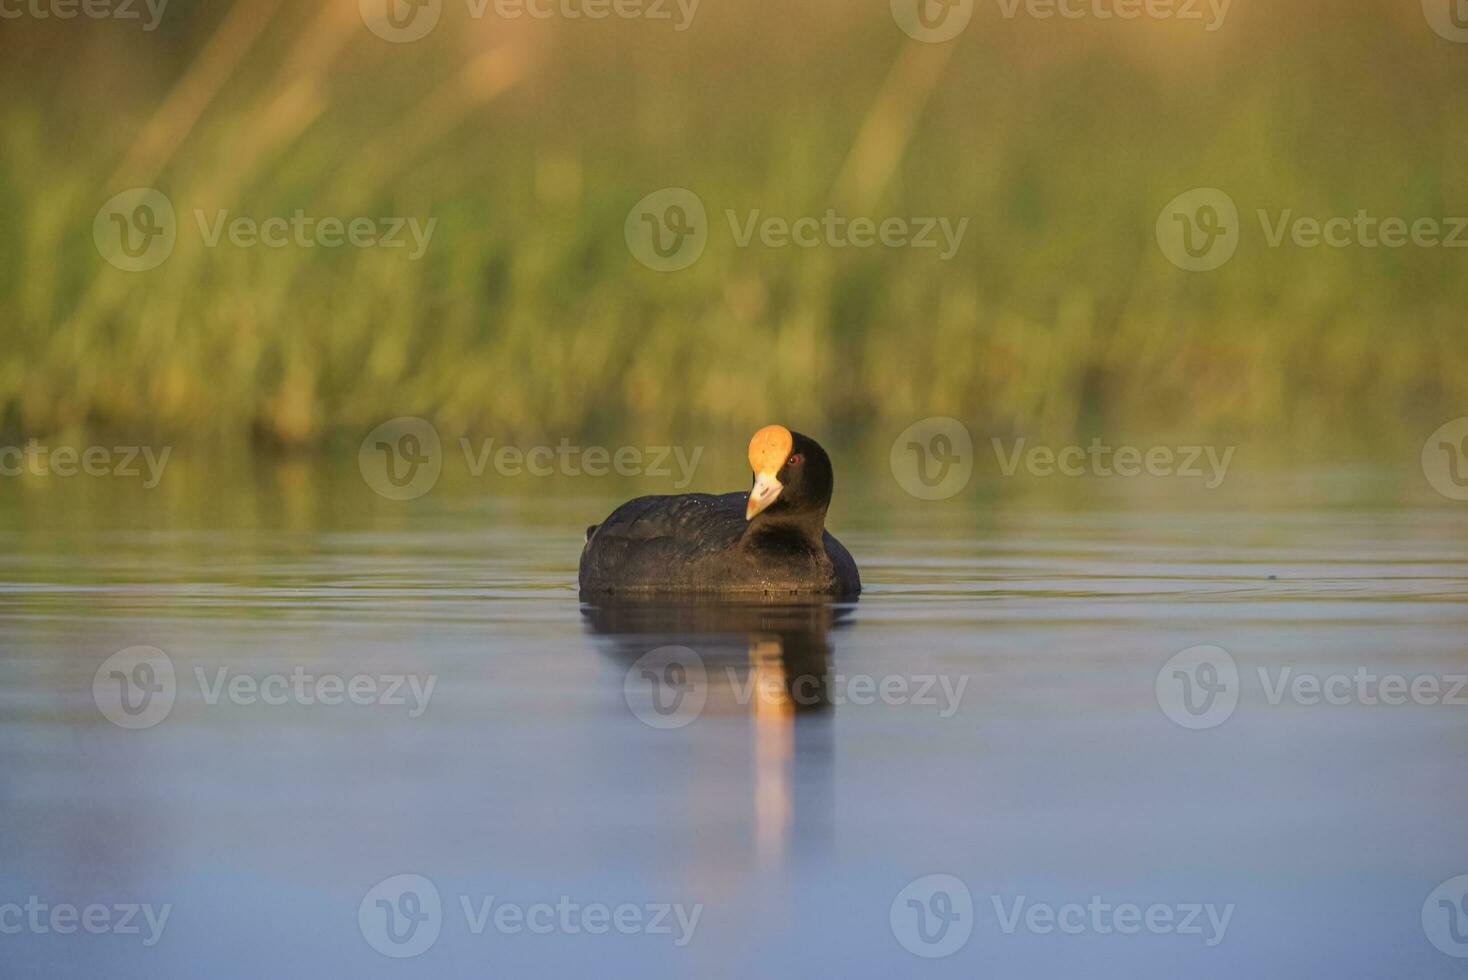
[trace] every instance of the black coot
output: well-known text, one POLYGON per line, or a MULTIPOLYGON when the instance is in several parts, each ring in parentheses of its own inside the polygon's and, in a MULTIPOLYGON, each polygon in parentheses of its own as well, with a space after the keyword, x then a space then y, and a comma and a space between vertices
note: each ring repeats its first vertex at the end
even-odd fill
POLYGON ((758 431, 749 445, 749 461, 754 474, 752 490, 719 495, 695 494, 639 497, 620 506, 602 524, 590 526, 580 562, 579 582, 583 597, 618 594, 675 593, 856 596, 861 588, 857 566, 847 550, 823 526, 835 482, 831 462, 824 449, 811 438, 773 424, 758 431))

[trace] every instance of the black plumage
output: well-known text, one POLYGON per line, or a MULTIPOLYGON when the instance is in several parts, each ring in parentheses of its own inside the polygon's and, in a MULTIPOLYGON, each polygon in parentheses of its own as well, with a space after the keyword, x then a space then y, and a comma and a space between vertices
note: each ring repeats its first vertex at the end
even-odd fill
POLYGON ((756 435, 750 450, 757 500, 751 505, 749 492, 639 497, 620 506, 602 524, 590 526, 581 558, 579 579, 582 596, 664 593, 691 594, 798 594, 855 597, 862 589, 856 564, 845 547, 823 527, 835 482, 828 454, 813 439, 772 425, 756 435))

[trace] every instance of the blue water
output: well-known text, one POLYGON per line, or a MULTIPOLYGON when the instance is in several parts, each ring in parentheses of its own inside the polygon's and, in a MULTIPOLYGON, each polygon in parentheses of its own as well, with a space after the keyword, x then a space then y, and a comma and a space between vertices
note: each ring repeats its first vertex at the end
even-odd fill
MULTIPOLYGON (((749 976, 1458 977, 1468 964, 1433 945, 1423 910, 1468 934, 1468 910, 1428 902, 1433 889, 1468 870, 1468 703, 1336 704, 1269 698, 1280 674, 1432 677, 1446 688, 1468 671, 1468 506, 1380 492, 1371 480, 1261 480, 1230 497, 1105 485, 1039 500, 1004 488, 945 505, 852 501, 832 521, 861 564, 868 590, 854 606, 727 610, 583 610, 573 586, 581 529, 618 500, 618 489, 592 485, 540 499, 451 492, 399 507, 286 477, 189 503, 6 492, 0 516, 0 959, 5 977, 749 976), (1157 679, 1174 655, 1202 644, 1223 649, 1238 670, 1233 713, 1207 728, 1171 721, 1157 679), (109 722, 100 704, 125 687, 99 667, 135 646, 160 650, 176 674, 167 714, 136 731, 109 722), (305 703, 287 689, 295 672, 387 687, 400 676, 402 703, 305 703), (48 917, 54 906, 106 905, 106 931, 59 934, 48 917), (111 932, 131 904, 169 910, 161 929, 111 932), (1121 933, 1113 910, 1129 903, 1154 921, 1121 933), (23 918, 30 897, 47 904, 40 926, 23 918), (248 692, 263 682, 287 703, 267 704, 248 692)), ((1213 675, 1192 673, 1195 709, 1213 675)))

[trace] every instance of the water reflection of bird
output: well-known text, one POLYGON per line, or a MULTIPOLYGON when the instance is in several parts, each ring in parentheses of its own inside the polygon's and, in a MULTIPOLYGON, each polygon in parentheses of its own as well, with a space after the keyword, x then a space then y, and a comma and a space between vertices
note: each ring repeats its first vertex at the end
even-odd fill
POLYGON ((579 583, 583 598, 612 594, 675 594, 810 595, 853 597, 862 589, 857 566, 846 548, 823 527, 835 481, 829 456, 815 440, 774 424, 757 432, 749 445, 749 461, 754 474, 752 490, 719 495, 693 494, 639 497, 618 507, 603 523, 589 527, 580 563, 579 583))
POLYGON ((698 653, 701 665, 716 673, 723 667, 726 676, 749 670, 757 683, 745 685, 755 699, 755 709, 781 700, 795 711, 829 706, 828 678, 831 660, 830 631, 845 625, 854 608, 849 604, 796 600, 777 602, 682 600, 642 597, 611 599, 583 606, 583 614, 592 631, 605 640, 610 653, 629 664, 653 649, 668 646, 685 647, 698 653), (778 679, 780 691, 772 690, 771 679, 778 679))
MULTIPOLYGON (((646 677, 636 666, 651 667, 662 684, 670 677, 691 688, 698 715, 747 716, 753 724, 751 810, 757 859, 772 867, 784 861, 792 839, 803 840, 806 850, 825 848, 830 817, 833 752, 830 723, 831 632, 849 624, 854 604, 790 598, 778 602, 640 597, 608 599, 581 609, 591 631, 601 639, 607 652, 627 669, 627 678, 646 677), (663 672, 672 664, 681 669, 670 675, 663 672)), ((723 801, 731 789, 728 778, 720 778, 715 785, 702 783, 708 770, 722 771, 721 765, 697 765, 682 769, 663 770, 668 779, 680 772, 694 784, 697 797, 723 801)), ((727 743, 720 739, 714 752, 722 759, 727 743)), ((707 747, 709 743, 693 738, 684 744, 707 747)))

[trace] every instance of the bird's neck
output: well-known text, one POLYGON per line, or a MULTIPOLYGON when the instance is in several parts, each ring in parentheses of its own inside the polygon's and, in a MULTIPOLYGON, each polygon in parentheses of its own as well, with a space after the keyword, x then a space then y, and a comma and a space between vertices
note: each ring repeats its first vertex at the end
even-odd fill
POLYGON ((777 512, 767 511, 756 516, 749 524, 743 536, 746 543, 762 547, 787 547, 793 549, 802 547, 811 550, 823 550, 825 507, 815 511, 777 512))

